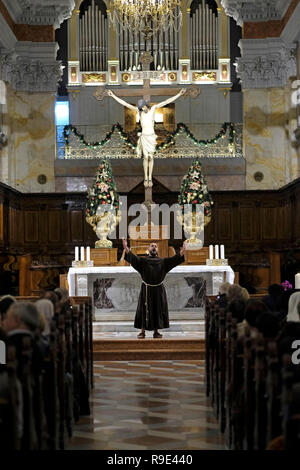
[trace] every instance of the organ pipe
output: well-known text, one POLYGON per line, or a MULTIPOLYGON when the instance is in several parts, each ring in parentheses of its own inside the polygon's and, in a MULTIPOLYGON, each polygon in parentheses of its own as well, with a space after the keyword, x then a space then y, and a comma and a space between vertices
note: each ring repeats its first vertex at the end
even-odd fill
POLYGON ((192 10, 190 17, 191 62, 191 66, 193 70, 206 70, 217 69, 218 65, 218 13, 212 9, 206 0, 198 0, 197 4, 192 10))
POLYGON ((104 14, 94 0, 91 0, 91 2, 87 9, 81 15, 79 21, 79 36, 80 34, 79 42, 80 70, 87 72, 107 70, 107 20, 104 14))

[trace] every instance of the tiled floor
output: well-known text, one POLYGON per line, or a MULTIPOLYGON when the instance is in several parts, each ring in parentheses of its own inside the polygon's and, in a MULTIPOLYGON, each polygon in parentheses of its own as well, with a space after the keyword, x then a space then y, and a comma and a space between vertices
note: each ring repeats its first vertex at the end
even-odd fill
POLYGON ((174 449, 187 450, 222 450, 226 449, 223 437, 219 431, 219 425, 215 418, 211 407, 205 395, 204 380, 205 367, 203 361, 143 361, 119 362, 95 362, 95 386, 92 396, 92 416, 82 418, 74 427, 74 435, 67 445, 67 449, 90 450, 170 450, 174 449))
MULTIPOLYGON (((136 330, 132 332, 93 332, 93 340, 109 339, 113 338, 114 339, 136 339, 138 334, 139 334, 140 330, 136 330)), ((165 339, 172 338, 178 339, 179 338, 185 338, 189 339, 191 338, 204 339, 205 335, 204 331, 196 331, 198 330, 190 331, 181 331, 183 332, 175 331, 173 332, 165 330, 160 330, 160 334, 161 333, 165 339)), ((146 338, 153 338, 153 331, 146 331, 146 338)))

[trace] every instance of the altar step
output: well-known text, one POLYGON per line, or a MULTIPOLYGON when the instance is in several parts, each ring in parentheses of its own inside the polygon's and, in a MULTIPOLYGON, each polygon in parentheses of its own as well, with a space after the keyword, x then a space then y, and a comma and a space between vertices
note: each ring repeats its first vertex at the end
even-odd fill
POLYGON ((94 360, 103 361, 111 361, 158 360, 199 360, 205 358, 205 340, 202 338, 170 338, 154 339, 151 337, 143 339, 113 339, 104 337, 102 340, 98 339, 94 340, 94 360))
MULTIPOLYGON (((132 332, 136 331, 133 326, 134 321, 134 317, 131 316, 130 320, 122 321, 118 320, 102 321, 97 321, 93 323, 93 328, 94 334, 101 332, 132 332)), ((204 320, 170 320, 170 328, 167 330, 170 332, 178 332, 193 331, 204 334, 204 320)))

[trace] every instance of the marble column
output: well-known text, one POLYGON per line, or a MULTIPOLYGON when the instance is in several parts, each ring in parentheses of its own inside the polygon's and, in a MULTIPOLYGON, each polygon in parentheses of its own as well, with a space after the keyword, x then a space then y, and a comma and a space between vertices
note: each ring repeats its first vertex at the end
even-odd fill
POLYGON ((8 137, 8 145, 2 149, 1 168, 2 181, 23 192, 55 192, 54 163, 56 156, 55 112, 55 97, 58 83, 61 77, 62 71, 60 62, 55 60, 58 47, 56 43, 34 43, 18 42, 14 52, 3 53, 1 64, 2 79, 6 82, 7 98, 3 116, 4 131, 8 137))

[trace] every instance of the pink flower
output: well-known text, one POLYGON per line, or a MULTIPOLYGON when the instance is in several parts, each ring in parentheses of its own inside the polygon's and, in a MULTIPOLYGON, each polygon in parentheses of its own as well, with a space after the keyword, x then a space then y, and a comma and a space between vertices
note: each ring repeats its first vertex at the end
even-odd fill
POLYGON ((198 189, 200 185, 199 183, 195 182, 194 182, 190 184, 190 189, 197 190, 198 190, 198 189))
POLYGON ((286 292, 288 288, 289 289, 293 288, 293 286, 286 280, 287 281, 282 282, 281 284, 283 287, 286 292))

